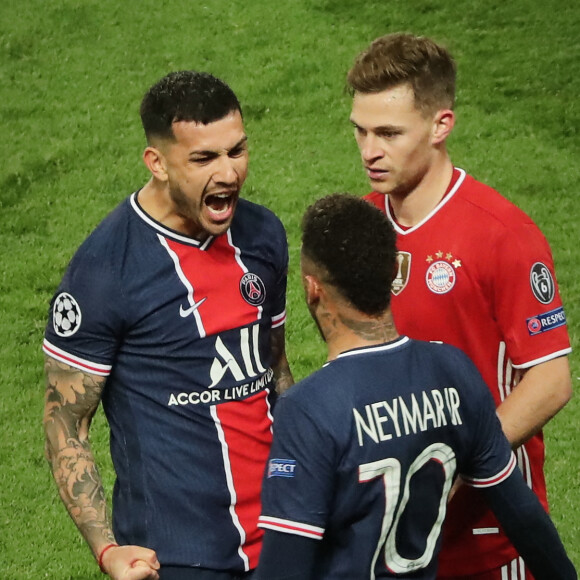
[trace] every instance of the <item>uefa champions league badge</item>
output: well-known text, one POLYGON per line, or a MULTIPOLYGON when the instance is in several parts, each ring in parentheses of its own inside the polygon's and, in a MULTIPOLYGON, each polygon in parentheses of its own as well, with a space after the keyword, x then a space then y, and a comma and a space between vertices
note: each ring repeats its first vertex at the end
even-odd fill
POLYGON ((552 302, 555 296, 555 283, 549 268, 544 264, 540 262, 536 262, 532 267, 530 271, 530 283, 533 294, 539 302, 546 305, 552 302))
POLYGON ((70 294, 63 292, 58 295, 55 299, 53 307, 53 327, 57 335, 63 337, 69 337, 76 333, 80 327, 82 317, 80 307, 74 298, 70 294))
POLYGON ((461 261, 453 256, 451 253, 446 253, 439 251, 433 255, 429 255, 425 260, 430 264, 426 273, 426 283, 429 290, 436 294, 447 294, 455 285, 457 278, 456 270, 462 266, 461 261))
POLYGON ((246 302, 253 306, 258 306, 264 303, 266 296, 266 291, 264 283, 257 274, 247 273, 240 279, 240 293, 246 302))

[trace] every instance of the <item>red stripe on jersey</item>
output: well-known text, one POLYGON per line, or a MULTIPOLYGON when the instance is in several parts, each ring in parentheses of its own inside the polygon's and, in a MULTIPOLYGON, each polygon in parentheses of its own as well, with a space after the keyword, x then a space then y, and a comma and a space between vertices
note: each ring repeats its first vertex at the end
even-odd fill
POLYGON ((228 241, 227 236, 223 235, 216 238, 208 249, 204 251, 198 248, 178 243, 166 237, 167 244, 178 258, 182 272, 193 287, 195 303, 199 304, 197 310, 202 320, 206 335, 211 335, 226 330, 250 324, 258 319, 259 309, 245 301, 240 290, 240 281, 245 272, 242 267, 236 260, 235 249, 228 241))
POLYGON ((228 454, 231 481, 235 492, 235 503, 233 507, 240 524, 245 533, 242 549, 249 559, 249 569, 257 566, 263 534, 262 530, 258 529, 257 524, 261 511, 260 490, 272 440, 272 420, 268 399, 268 390, 264 390, 256 395, 244 400, 221 404, 215 407, 223 432, 228 454))

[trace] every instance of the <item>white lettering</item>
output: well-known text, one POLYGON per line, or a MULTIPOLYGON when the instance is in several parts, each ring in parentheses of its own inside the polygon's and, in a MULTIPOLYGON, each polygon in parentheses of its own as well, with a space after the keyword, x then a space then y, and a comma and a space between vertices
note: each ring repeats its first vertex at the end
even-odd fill
POLYGON ((366 404, 365 408, 367 416, 368 422, 367 424, 362 417, 356 409, 353 409, 353 413, 358 436, 359 446, 363 446, 364 444, 361 428, 375 443, 379 442, 377 434, 376 427, 372 420, 372 415, 370 406, 366 404))
POLYGON ((405 398, 400 396, 390 401, 379 401, 365 405, 363 412, 353 408, 353 415, 359 446, 363 447, 368 438, 377 444, 398 437, 414 434, 429 429, 437 429, 451 424, 458 426, 463 424, 460 411, 461 403, 459 392, 454 388, 445 388, 440 390, 421 391, 420 395, 411 394, 405 398), (403 424, 399 424, 399 418, 403 424))

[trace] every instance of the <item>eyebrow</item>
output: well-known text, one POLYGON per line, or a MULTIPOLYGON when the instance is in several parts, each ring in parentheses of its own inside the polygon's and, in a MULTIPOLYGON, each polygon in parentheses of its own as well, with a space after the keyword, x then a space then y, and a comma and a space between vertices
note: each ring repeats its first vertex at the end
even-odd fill
POLYGON ((361 126, 354 121, 354 119, 350 118, 350 121, 353 126, 359 129, 362 129, 367 131, 370 130, 374 133, 389 132, 398 131, 402 131, 403 127, 395 125, 388 124, 390 125, 383 125, 375 127, 372 127, 369 129, 361 126))
MULTIPOLYGON (((218 152, 214 150, 193 150, 188 153, 190 157, 198 156, 202 157, 209 156, 214 156, 218 154, 218 152)), ((234 150, 238 149, 245 145, 248 140, 248 136, 244 135, 238 142, 231 147, 232 148, 227 149, 227 154, 234 150)))

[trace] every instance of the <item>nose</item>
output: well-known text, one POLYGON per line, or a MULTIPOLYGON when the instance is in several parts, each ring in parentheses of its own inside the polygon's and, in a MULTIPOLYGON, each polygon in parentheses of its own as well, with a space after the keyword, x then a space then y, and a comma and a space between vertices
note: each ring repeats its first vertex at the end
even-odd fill
POLYGON ((381 147, 380 139, 375 135, 370 132, 359 138, 359 146, 362 158, 366 163, 380 158, 384 156, 384 153, 381 147))
POLYGON ((238 166, 240 160, 231 158, 227 155, 222 155, 217 161, 213 178, 214 182, 222 184, 231 185, 237 183, 239 177, 238 166))

